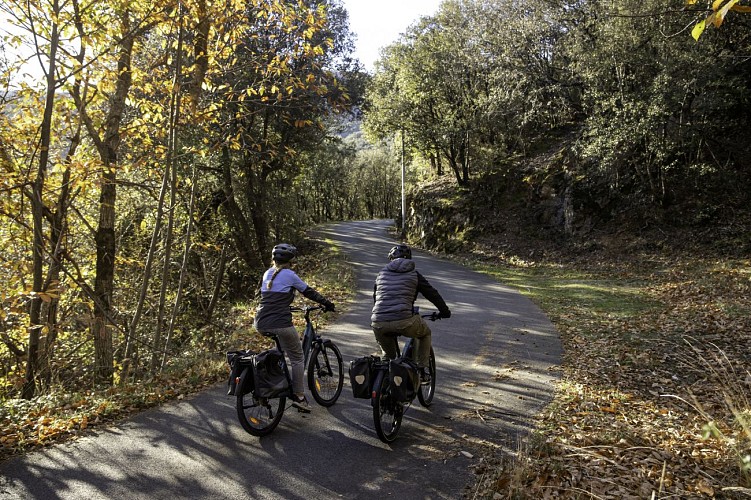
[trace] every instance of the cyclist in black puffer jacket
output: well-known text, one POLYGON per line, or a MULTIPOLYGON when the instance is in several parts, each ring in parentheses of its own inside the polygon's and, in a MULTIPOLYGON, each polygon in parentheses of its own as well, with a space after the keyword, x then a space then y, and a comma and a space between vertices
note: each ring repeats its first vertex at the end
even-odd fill
POLYGON ((387 359, 395 359, 399 354, 396 347, 396 336, 401 335, 414 338, 416 342, 416 363, 422 368, 421 376, 424 380, 427 375, 426 368, 429 362, 431 343, 431 330, 421 316, 413 313, 413 306, 419 292, 436 307, 442 318, 449 318, 451 313, 444 300, 435 288, 415 268, 410 247, 403 244, 393 246, 389 253, 390 262, 380 272, 376 279, 374 289, 374 304, 371 317, 371 325, 376 339, 387 359))

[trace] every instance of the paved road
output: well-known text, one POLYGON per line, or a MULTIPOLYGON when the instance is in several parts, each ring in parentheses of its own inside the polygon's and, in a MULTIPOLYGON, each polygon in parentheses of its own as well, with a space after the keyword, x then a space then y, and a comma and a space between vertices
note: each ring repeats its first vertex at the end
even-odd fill
MULTIPOLYGON (((533 418, 551 398, 561 354, 559 336, 541 311, 523 296, 481 274, 423 254, 415 253, 417 267, 441 293, 453 311, 452 319, 431 323, 438 367, 436 399, 430 410, 415 405, 407 411, 398 439, 390 445, 382 444, 374 432, 369 401, 353 399, 348 383, 338 403, 328 410, 314 404, 314 414, 305 415, 289 410, 272 435, 259 439, 245 433, 237 422, 233 399, 226 397, 224 384, 190 398, 149 411, 91 436, 29 454, 0 464, 0 498, 90 499, 105 498, 151 499, 198 498, 310 499, 333 498, 363 499, 391 497, 409 499, 454 499, 470 491, 474 480, 472 469, 482 454, 515 448, 519 438, 531 428, 533 418)), ((339 344, 347 364, 350 359, 377 351, 368 325, 373 280, 392 245, 386 231, 389 221, 367 221, 332 225, 321 230, 321 235, 342 245, 358 275, 358 296, 338 322, 323 333, 339 344)), ((423 299, 418 300, 423 312, 432 310, 432 305, 423 299)))

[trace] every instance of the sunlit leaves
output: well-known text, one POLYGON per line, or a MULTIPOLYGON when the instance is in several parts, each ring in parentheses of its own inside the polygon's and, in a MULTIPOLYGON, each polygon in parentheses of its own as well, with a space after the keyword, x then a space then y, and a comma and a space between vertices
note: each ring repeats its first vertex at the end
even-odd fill
POLYGON ((706 20, 702 20, 698 22, 697 23, 692 30, 692 35, 694 39, 698 40, 704 30, 706 25, 706 20))
MULTIPOLYGON (((50 218, 59 212, 58 199, 65 188, 68 192, 60 293, 49 287, 32 293, 28 286, 31 236, 27 193, 37 153, 39 118, 43 110, 42 81, 20 82, 3 109, 0 136, 3 155, 0 170, 0 276, 6 284, 1 306, 4 331, 11 332, 11 340, 22 347, 26 325, 21 313, 34 297, 47 306, 58 301, 69 317, 60 318, 60 330, 71 328, 70 316, 87 317, 94 310, 90 293, 96 278, 96 232, 101 191, 105 180, 117 182, 117 200, 102 206, 113 209, 116 248, 112 303, 119 313, 112 330, 116 333, 129 314, 134 300, 132 291, 144 268, 142 247, 155 227, 155 198, 169 159, 179 170, 174 184, 185 199, 193 184, 182 178, 195 161, 208 170, 217 163, 217 152, 224 146, 239 158, 251 154, 260 168, 299 168, 293 161, 306 146, 297 143, 295 137, 314 137, 326 114, 346 106, 347 99, 330 67, 334 47, 326 3, 253 0, 154 2, 127 0, 79 1, 77 14, 71 2, 65 2, 56 17, 64 36, 56 59, 57 74, 50 161, 43 194, 45 237, 49 239, 50 218), (130 66, 120 66, 122 41, 130 37, 134 40, 130 66), (267 112, 273 120, 265 137, 258 133, 256 118, 267 112), (112 113, 112 104, 127 90, 124 106, 112 113), (181 114, 170 114, 176 98, 182 99, 181 114), (169 130, 179 130, 171 150, 169 130), (177 36, 182 28, 185 35, 182 47, 177 36), (182 68, 175 74, 179 59, 182 68)), ((30 11, 42 54, 49 38, 52 2, 38 2, 38 8, 30 11)), ((180 231, 188 221, 183 202, 171 208, 180 231)), ((7 3, 18 15, 18 25, 26 14, 21 1, 7 3)), ((215 190, 214 180, 207 176, 199 180, 200 189, 215 190)), ((30 45, 32 32, 12 37, 14 43, 30 45)), ((200 253, 216 253, 222 246, 195 246, 200 253)), ((75 320, 75 328, 82 335, 91 322, 75 320)), ((44 248, 47 268, 52 267, 51 248, 44 248)), ((0 357, 9 355, 0 341, 0 357)), ((57 331, 41 324, 40 332, 57 331)), ((248 178, 238 175, 236 181, 243 183, 248 178)))
MULTIPOLYGON (((741 0, 714 0, 711 7, 713 12, 705 19, 698 21, 692 30, 691 34, 694 39, 698 41, 708 24, 712 24, 715 28, 719 28, 723 23, 730 10, 743 13, 751 13, 751 6, 740 4, 741 0)), ((687 0, 687 5, 695 5, 698 0, 687 0)))

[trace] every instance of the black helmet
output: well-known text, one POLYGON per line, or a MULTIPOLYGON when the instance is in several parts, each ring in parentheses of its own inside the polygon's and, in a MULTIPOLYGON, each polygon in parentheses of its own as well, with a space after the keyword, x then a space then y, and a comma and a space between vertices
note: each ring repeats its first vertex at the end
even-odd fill
POLYGON ((272 261, 279 263, 286 263, 290 261, 297 256, 297 249, 293 245, 284 243, 280 243, 273 248, 272 253, 272 261))
POLYGON ((388 256, 390 261, 398 258, 402 258, 411 259, 412 257, 412 253, 410 247, 404 244, 399 244, 391 248, 388 256))

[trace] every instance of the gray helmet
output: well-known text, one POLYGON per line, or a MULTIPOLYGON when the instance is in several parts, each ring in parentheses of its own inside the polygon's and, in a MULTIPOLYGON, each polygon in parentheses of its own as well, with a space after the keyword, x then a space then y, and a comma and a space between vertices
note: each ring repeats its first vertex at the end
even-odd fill
POLYGON ((393 260, 398 258, 402 258, 411 259, 412 257, 412 253, 410 247, 404 244, 399 244, 393 247, 392 247, 390 251, 388 256, 389 260, 393 260))
POLYGON ((279 263, 286 263, 290 261, 297 256, 297 249, 293 245, 284 243, 280 243, 273 248, 272 253, 272 261, 279 263))

